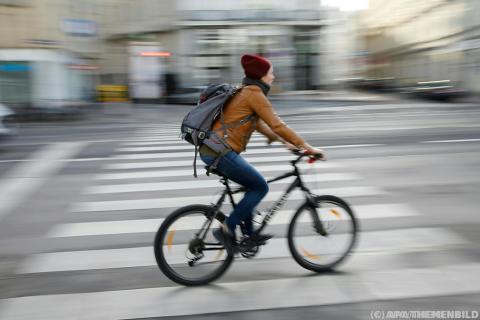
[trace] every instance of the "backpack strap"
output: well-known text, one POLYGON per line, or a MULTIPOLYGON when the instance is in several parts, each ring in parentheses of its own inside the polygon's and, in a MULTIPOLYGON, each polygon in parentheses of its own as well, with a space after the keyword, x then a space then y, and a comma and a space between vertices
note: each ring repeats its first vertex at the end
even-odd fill
POLYGON ((226 155, 227 153, 231 151, 231 149, 226 149, 216 157, 214 161, 211 165, 207 166, 207 171, 206 173, 208 177, 212 171, 216 169, 217 169, 218 164, 221 158, 222 157, 226 155))
POLYGON ((194 171, 194 177, 196 178, 198 177, 197 173, 196 166, 198 151, 198 141, 197 136, 195 131, 198 131, 196 130, 195 129, 191 135, 193 143, 194 141, 195 148, 195 152, 193 165, 194 171))
POLYGON ((199 146, 195 145, 195 152, 193 165, 194 171, 194 177, 196 178, 198 177, 197 173, 196 164, 198 152, 198 147, 199 146))
POLYGON ((253 120, 254 119, 254 115, 252 114, 248 115, 241 119, 233 123, 229 124, 227 124, 223 121, 222 116, 223 116, 222 111, 221 116, 221 121, 222 127, 219 129, 224 131, 224 136, 228 136, 228 134, 227 129, 232 128, 234 128, 242 125, 249 121, 253 120))
MULTIPOLYGON (((252 115, 247 116, 244 118, 232 124, 227 125, 224 120, 223 110, 223 106, 220 110, 220 122, 222 126, 221 129, 222 129, 224 134, 222 136, 228 137, 228 134, 227 129, 242 125, 250 120, 251 116, 252 115)), ((238 92, 245 87, 245 85, 241 85, 233 88, 231 93, 230 95, 231 97, 235 95, 238 92)))

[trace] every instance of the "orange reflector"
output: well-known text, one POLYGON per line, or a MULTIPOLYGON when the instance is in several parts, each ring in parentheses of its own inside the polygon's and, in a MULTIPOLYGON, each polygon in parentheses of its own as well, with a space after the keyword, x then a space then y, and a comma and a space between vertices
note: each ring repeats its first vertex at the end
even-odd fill
POLYGON ((176 230, 172 230, 167 233, 167 235, 166 239, 168 250, 170 251, 172 246, 174 234, 175 234, 176 230))
POLYGON ((331 213, 337 217, 338 218, 340 218, 340 216, 339 212, 334 209, 331 209, 330 212, 331 213))
POLYGON ((320 258, 319 256, 315 255, 314 255, 310 253, 306 250, 304 248, 300 248, 301 251, 303 255, 307 257, 308 258, 316 260, 319 260, 320 258))

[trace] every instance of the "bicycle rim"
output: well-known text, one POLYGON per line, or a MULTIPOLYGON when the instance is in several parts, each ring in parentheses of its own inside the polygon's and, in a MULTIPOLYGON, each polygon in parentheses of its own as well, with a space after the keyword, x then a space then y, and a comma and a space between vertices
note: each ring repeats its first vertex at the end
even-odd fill
POLYGON ((155 240, 155 255, 158 265, 165 275, 175 282, 185 285, 200 285, 208 283, 214 280, 223 274, 231 263, 233 259, 233 255, 220 245, 214 238, 211 231, 219 227, 220 221, 214 220, 207 231, 204 240, 196 234, 209 222, 205 214, 209 211, 209 206, 203 206, 199 205, 182 208, 171 214, 163 223, 160 227, 155 240))
POLYGON ((357 227, 357 223, 352 211, 348 205, 340 199, 332 196, 325 196, 319 198, 317 203, 319 207, 315 208, 308 204, 301 206, 295 215, 290 225, 288 235, 289 243, 289 247, 293 257, 301 266, 310 270, 318 272, 330 270, 344 260, 349 254, 356 243, 357 227), (314 218, 315 214, 320 220, 326 235, 322 235, 315 227, 314 218))

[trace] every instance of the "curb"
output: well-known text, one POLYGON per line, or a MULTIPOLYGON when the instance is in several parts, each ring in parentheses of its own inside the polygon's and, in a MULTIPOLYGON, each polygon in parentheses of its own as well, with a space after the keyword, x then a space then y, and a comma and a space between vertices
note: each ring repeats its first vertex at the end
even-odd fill
POLYGON ((15 113, 14 117, 15 121, 19 123, 38 122, 44 122, 67 121, 74 121, 83 119, 91 110, 79 109, 75 108, 75 109, 70 108, 68 109, 54 109, 34 108, 29 108, 27 109, 14 109, 15 113))
POLYGON ((269 100, 274 101, 279 101, 300 102, 304 101, 315 102, 321 102, 344 103, 367 103, 371 104, 378 103, 383 103, 390 102, 398 100, 393 98, 389 99, 378 99, 374 100, 360 99, 353 99, 331 98, 332 99, 324 98, 314 98, 310 99, 306 98, 300 99, 289 98, 273 97, 269 97, 269 100))

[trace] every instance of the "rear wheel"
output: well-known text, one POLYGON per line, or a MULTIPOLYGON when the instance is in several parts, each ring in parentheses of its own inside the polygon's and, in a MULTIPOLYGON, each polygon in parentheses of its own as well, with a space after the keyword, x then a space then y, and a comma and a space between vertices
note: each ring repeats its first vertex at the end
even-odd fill
POLYGON ((298 264, 307 269, 317 272, 327 271, 331 270, 345 259, 353 248, 356 242, 358 225, 352 210, 346 202, 339 198, 334 196, 320 196, 316 198, 317 208, 308 202, 304 203, 296 212, 289 226, 288 233, 288 241, 290 252, 298 264))
POLYGON ((212 207, 204 205, 192 205, 178 209, 166 218, 160 227, 155 238, 154 247, 155 255, 158 266, 165 275, 172 280, 180 284, 190 286, 206 284, 217 279, 228 269, 234 258, 234 254, 226 249, 214 239, 211 232, 213 229, 218 228, 225 216, 220 212, 217 216, 210 224, 210 218, 212 207))

